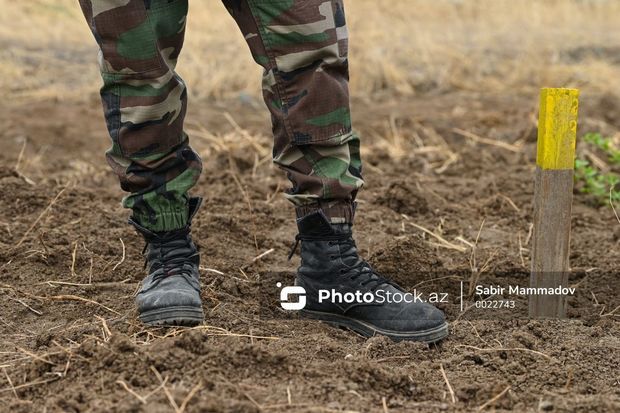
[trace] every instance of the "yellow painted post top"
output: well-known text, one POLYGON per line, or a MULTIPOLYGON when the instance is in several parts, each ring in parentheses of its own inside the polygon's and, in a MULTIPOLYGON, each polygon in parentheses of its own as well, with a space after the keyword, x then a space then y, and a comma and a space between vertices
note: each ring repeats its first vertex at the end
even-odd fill
POLYGON ((540 106, 537 151, 537 165, 543 169, 559 170, 574 169, 575 154, 579 93, 578 89, 556 88, 542 88, 540 95, 540 106))

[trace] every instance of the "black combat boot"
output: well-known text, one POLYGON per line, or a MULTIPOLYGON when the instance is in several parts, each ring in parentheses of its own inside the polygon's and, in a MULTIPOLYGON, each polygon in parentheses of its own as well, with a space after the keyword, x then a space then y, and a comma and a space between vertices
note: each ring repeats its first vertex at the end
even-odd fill
POLYGON ((387 336, 395 340, 415 340, 429 343, 438 341, 448 336, 448 327, 443 312, 428 303, 415 301, 412 294, 408 294, 407 299, 412 302, 395 302, 387 297, 404 297, 405 291, 397 285, 377 274, 370 265, 359 257, 352 235, 351 224, 331 224, 322 212, 318 211, 297 220, 299 233, 296 239, 301 242, 301 264, 297 272, 296 284, 306 290, 306 307, 299 311, 305 316, 350 329, 366 337, 378 334, 387 336), (360 298, 350 302, 346 301, 356 295, 360 298), (330 299, 320 298, 330 292, 330 299), (343 300, 334 299, 339 292, 343 300))
POLYGON ((148 275, 143 281, 140 289, 136 297, 140 320, 146 325, 179 325, 190 326, 200 324, 204 318, 200 294, 199 265, 199 252, 191 239, 190 230, 191 220, 200 206, 201 198, 191 198, 189 202, 189 218, 187 226, 177 230, 157 233, 150 231, 142 226, 133 219, 128 220, 145 239, 146 243, 143 253, 145 257, 145 268, 148 267, 148 275))

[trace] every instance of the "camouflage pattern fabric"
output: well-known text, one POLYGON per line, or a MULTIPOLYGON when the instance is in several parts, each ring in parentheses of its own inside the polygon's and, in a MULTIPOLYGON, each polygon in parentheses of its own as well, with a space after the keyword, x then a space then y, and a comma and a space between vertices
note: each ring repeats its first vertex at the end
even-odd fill
MULTIPOLYGON (((265 102, 272 115, 274 139, 274 162, 286 172, 293 185, 286 195, 295 206, 299 217, 320 209, 335 223, 353 221, 355 195, 362 185, 359 139, 351 128, 348 88, 348 39, 342 0, 224 0, 225 5, 241 29, 256 62, 264 68, 263 87, 265 102)), ((201 158, 190 148, 187 135, 182 130, 187 104, 187 89, 175 69, 183 43, 188 8, 188 0, 80 0, 81 7, 100 48, 99 61, 103 83, 101 94, 107 126, 113 143, 106 158, 120 180, 122 189, 130 193, 123 201, 124 206, 133 209, 134 219, 153 231, 171 230, 185 226, 188 216, 188 191, 196 183, 201 171, 201 158)))

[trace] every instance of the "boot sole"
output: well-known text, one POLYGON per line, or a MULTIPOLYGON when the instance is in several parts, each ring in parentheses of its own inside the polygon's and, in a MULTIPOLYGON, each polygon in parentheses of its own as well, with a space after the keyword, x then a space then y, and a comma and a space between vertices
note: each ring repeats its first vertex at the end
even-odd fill
POLYGON ((174 307, 158 309, 147 311, 140 314, 139 318, 143 324, 151 326, 195 326, 202 323, 204 320, 204 314, 202 308, 183 306, 178 307, 174 307))
POLYGON ((337 327, 342 327, 353 331, 367 338, 377 335, 383 335, 388 337, 395 341, 418 341, 426 343, 435 343, 447 337, 449 333, 448 324, 444 322, 443 324, 435 328, 421 331, 401 332, 382 329, 365 322, 347 317, 335 314, 307 310, 303 309, 298 312, 305 317, 322 321, 337 327))

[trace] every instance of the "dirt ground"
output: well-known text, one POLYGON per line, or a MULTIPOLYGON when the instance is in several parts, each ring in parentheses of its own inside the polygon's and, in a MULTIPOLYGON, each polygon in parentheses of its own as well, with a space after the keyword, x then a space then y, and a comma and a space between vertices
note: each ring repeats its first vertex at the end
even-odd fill
MULTIPOLYGON (((445 342, 431 346, 376 337, 366 340, 350 332, 299 318, 278 309, 276 283, 292 284, 298 259, 286 260, 295 232, 292 209, 279 193, 288 183, 270 163, 269 123, 261 104, 251 99, 192 105, 187 121, 194 145, 204 158, 204 174, 195 192, 206 198, 192 228, 202 252, 203 295, 207 317, 205 325, 191 329, 144 328, 138 323, 132 297, 143 275, 142 241, 128 225, 119 201, 122 194, 102 155, 108 144, 98 100, 86 104, 52 100, 6 105, 0 113, 0 293, 0 411, 13 412, 248 412, 271 411, 317 412, 508 411, 605 412, 620 411, 620 286, 618 276, 620 225, 609 206, 597 207, 585 195, 575 194, 571 259, 576 296, 571 297, 568 321, 528 321, 525 298, 517 301, 515 310, 460 312, 459 291, 462 280, 467 294, 470 283, 528 285, 537 97, 452 93, 354 103, 354 124, 363 136, 366 188, 361 194, 355 231, 360 248, 376 268, 405 287, 449 293, 449 302, 442 305, 450 321, 451 335, 445 342)), ((620 109, 614 96, 582 95, 580 132, 617 133, 620 128, 620 109)), ((468 294, 466 307, 480 298, 468 294)))

